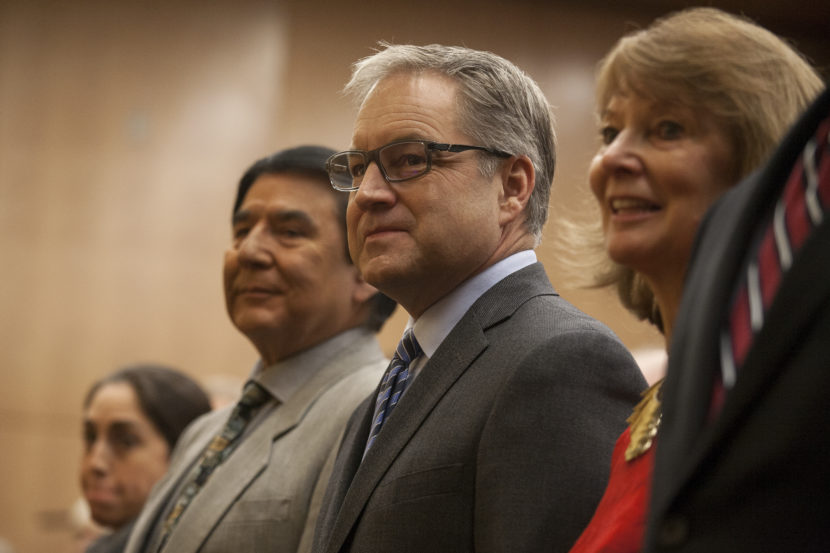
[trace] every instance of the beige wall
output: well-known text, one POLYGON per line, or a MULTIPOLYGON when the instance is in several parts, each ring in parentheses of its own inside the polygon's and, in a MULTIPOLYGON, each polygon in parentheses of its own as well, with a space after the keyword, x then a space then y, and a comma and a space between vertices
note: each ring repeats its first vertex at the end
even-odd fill
MULTIPOLYGON (((552 199, 553 217, 576 212, 591 217, 583 178, 596 141, 592 117, 592 71, 595 63, 632 21, 648 22, 652 13, 610 13, 563 2, 498 1, 338 2, 333 0, 166 2, 47 2, 0 2, 0 372, 0 533, 22 552, 68 551, 69 531, 66 510, 79 494, 76 475, 80 450, 80 400, 91 381, 123 364, 144 360, 171 363, 202 379, 220 373, 243 378, 256 358, 253 348, 227 322, 221 292, 221 258, 229 237, 228 218, 237 178, 251 161, 279 148, 304 142, 322 142, 338 148, 348 146, 353 111, 339 93, 353 61, 368 54, 376 41, 453 43, 491 50, 516 62, 536 78, 557 109, 560 160, 552 199)), ((549 231, 538 252, 563 295, 611 325, 630 348, 661 345, 658 334, 621 311, 611 293, 575 290, 563 276, 555 251, 556 237, 549 231)), ((383 346, 390 351, 406 319, 400 311, 382 334, 383 346)), ((827 53, 827 43, 810 36, 806 39, 820 53, 827 53)))

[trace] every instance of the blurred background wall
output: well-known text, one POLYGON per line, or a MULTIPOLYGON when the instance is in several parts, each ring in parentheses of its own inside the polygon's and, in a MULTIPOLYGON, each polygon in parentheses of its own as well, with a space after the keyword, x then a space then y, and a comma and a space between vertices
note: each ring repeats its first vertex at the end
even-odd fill
MULTIPOLYGON (((458 44, 493 51, 517 63, 539 82, 555 108, 559 141, 559 162, 552 198, 552 217, 593 218, 584 175, 596 144, 592 87, 594 65, 622 34, 688 3, 677 0, 629 0, 621 7, 602 1, 459 0, 447 1, 226 0, 126 2, 4 0, 0 2, 0 532, 20 552, 68 552, 72 529, 68 509, 78 496, 81 397, 93 380, 124 364, 143 360, 170 363, 205 381, 220 376, 243 379, 257 357, 251 345, 231 326, 224 311, 221 282, 222 255, 230 239, 229 216, 237 179, 252 161, 283 147, 314 141, 340 149, 349 146, 354 109, 339 93, 353 61, 370 54, 377 41, 458 44)), ((792 40, 826 71, 830 60, 830 10, 827 3, 807 0, 733 1, 709 3, 748 16, 792 40)), ((631 349, 662 347, 658 333, 624 313, 611 292, 575 289, 561 268, 551 225, 538 252, 560 293, 610 325, 631 349)), ((407 317, 399 311, 380 337, 387 352, 393 348, 407 317)))

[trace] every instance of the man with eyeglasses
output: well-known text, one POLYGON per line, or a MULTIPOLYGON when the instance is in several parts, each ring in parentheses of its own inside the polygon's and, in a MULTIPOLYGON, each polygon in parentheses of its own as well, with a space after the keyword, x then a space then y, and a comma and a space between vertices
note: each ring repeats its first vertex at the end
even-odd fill
POLYGON ((548 104, 537 85, 516 66, 493 54, 458 47, 385 45, 380 52, 357 63, 346 89, 360 104, 350 149, 331 156, 326 165, 334 188, 350 193, 347 214, 349 252, 366 281, 399 302, 412 318, 377 391, 356 409, 347 427, 318 520, 313 549, 316 553, 361 552, 567 551, 588 521, 605 486, 612 446, 645 383, 630 355, 610 330, 558 297, 534 253, 546 216, 554 165, 554 137, 548 104))

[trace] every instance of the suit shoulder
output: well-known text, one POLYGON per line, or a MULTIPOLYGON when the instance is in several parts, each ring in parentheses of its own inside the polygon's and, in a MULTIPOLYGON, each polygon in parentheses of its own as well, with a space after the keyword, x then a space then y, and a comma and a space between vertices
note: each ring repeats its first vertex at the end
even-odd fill
POLYGON ((346 403, 354 401, 354 398, 362 398, 375 388, 379 382, 388 364, 387 358, 382 360, 370 363, 344 375, 343 377, 336 381, 321 395, 325 397, 325 401, 331 401, 339 403, 346 402, 346 403))
POLYGON ((620 342, 615 333, 605 324, 584 312, 562 297, 557 295, 544 295, 531 298, 520 307, 514 315, 518 323, 531 326, 536 329, 539 336, 545 338, 551 338, 570 333, 584 333, 588 335, 596 335, 593 339, 620 342))
POLYGON ((333 424, 337 426, 345 425, 346 421, 358 405, 365 399, 373 394, 389 362, 385 360, 370 363, 350 372, 334 382, 326 389, 322 391, 307 415, 311 419, 320 419, 319 424, 333 424))
POLYGON ((487 330, 488 351, 481 361, 496 367, 507 378, 517 378, 522 381, 541 383, 557 387, 566 382, 581 386, 618 387, 634 401, 647 385, 632 355, 615 334, 604 324, 581 311, 567 301, 557 296, 543 295, 528 299, 510 318, 487 330))

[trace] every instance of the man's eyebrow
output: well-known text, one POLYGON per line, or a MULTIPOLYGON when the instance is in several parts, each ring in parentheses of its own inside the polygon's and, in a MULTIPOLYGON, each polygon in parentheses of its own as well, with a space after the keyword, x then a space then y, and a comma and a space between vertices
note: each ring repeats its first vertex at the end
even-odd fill
MULTIPOLYGON (((440 144, 441 140, 435 139, 433 135, 428 135, 418 132, 409 132, 399 135, 395 135, 395 138, 389 140, 383 144, 382 144, 377 148, 383 147, 396 142, 413 141, 435 142, 440 144)), ((370 150, 362 150, 354 145, 354 141, 353 140, 348 150, 368 151, 370 150)))
MULTIPOLYGON (((297 209, 287 209, 283 210, 277 210, 268 214, 268 218, 277 223, 298 222, 316 227, 316 223, 306 211, 297 209)), ((232 224, 234 225, 242 223, 252 218, 254 213, 247 209, 240 209, 232 216, 232 224)))
POLYGON ((238 224, 250 218, 252 214, 251 214, 250 210, 244 209, 240 209, 233 214, 232 219, 232 225, 238 224))
POLYGON ((313 220, 306 211, 300 210, 280 210, 268 215, 269 217, 277 222, 299 222, 313 226, 316 226, 313 220))

